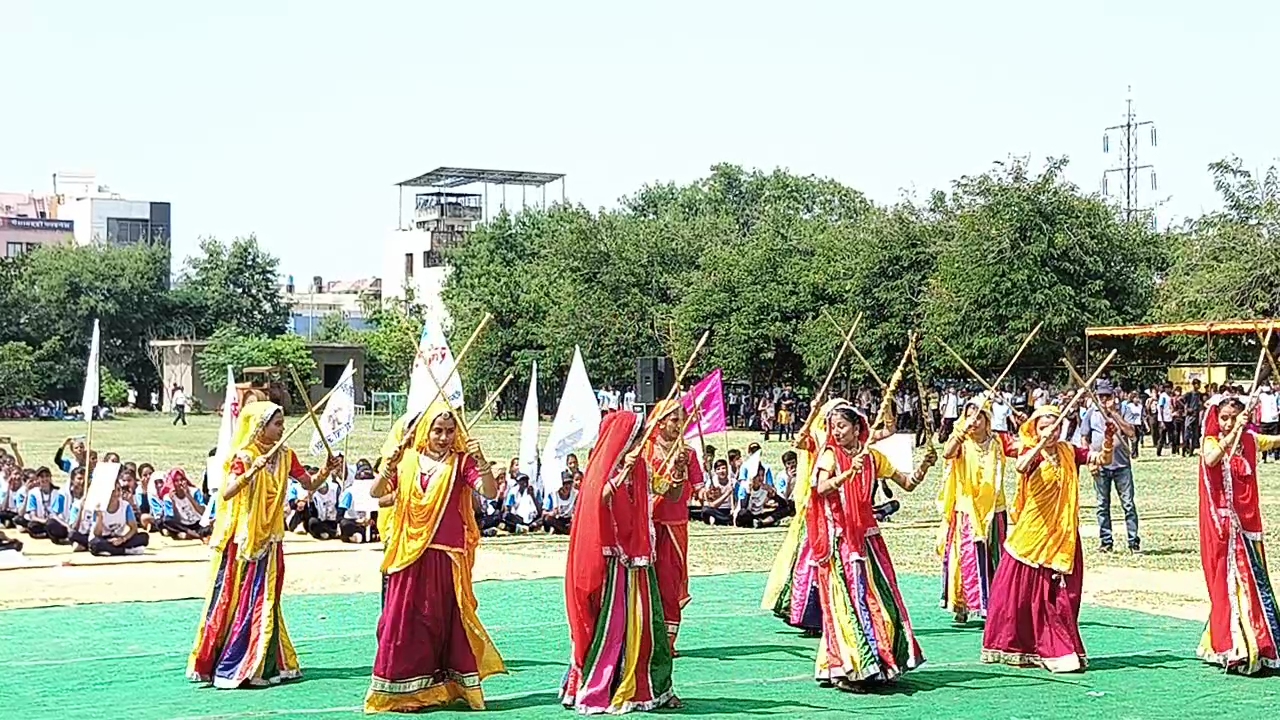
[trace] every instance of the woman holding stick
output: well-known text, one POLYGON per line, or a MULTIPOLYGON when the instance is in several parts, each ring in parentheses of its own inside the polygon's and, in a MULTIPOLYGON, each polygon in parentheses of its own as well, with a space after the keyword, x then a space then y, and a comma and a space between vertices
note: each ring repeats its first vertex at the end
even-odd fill
POLYGON ((816 447, 815 475, 807 515, 809 546, 816 567, 817 595, 822 617, 822 636, 818 649, 815 676, 818 682, 849 692, 863 692, 867 684, 887 683, 925 662, 898 587, 892 562, 873 513, 872 494, 877 479, 890 479, 909 492, 916 488, 936 460, 936 454, 928 452, 921 467, 912 475, 898 471, 882 453, 867 446, 871 428, 864 416, 845 400, 834 400, 824 410, 822 421, 827 430, 821 445, 816 447))
POLYGON ((242 407, 232 445, 234 451, 225 464, 226 479, 210 545, 214 550, 210 588, 186 671, 190 680, 210 683, 219 688, 272 684, 301 676, 296 654, 286 629, 280 603, 284 577, 283 547, 285 494, 290 477, 311 488, 319 486, 337 466, 334 457, 313 476, 309 476, 293 451, 282 446, 285 416, 281 407, 271 402, 252 402, 242 407))
POLYGON ((474 490, 491 500, 496 494, 496 480, 477 440, 468 437, 466 427, 440 395, 415 422, 402 425, 403 437, 382 460, 382 470, 370 493, 375 497, 393 496, 394 504, 384 535, 385 550, 382 571, 385 577, 385 596, 377 630, 377 649, 371 684, 364 705, 366 712, 409 711, 445 706, 462 699, 472 710, 485 708, 481 682, 490 675, 506 672, 505 665, 478 618, 471 573, 480 536, 471 503, 474 490))
POLYGON ((655 560, 663 613, 673 656, 677 656, 675 645, 680 627, 683 607, 690 601, 687 559, 688 543, 688 504, 694 493, 702 488, 704 480, 701 468, 692 449, 683 444, 683 434, 687 424, 687 416, 681 401, 668 399, 656 404, 652 412, 654 429, 642 448, 642 456, 652 480, 655 560))
POLYGON ((947 474, 940 490, 938 502, 943 516, 939 550, 942 560, 943 585, 941 607, 953 613, 957 624, 965 624, 971 615, 986 618, 991 579, 996 569, 1008 528, 1004 487, 1007 458, 1017 458, 1017 443, 1008 434, 991 432, 991 404, 978 397, 966 404, 962 424, 948 439, 941 454, 949 463, 947 474))
POLYGON ((1258 455, 1280 448, 1280 436, 1259 434, 1247 426, 1246 405, 1236 398, 1226 398, 1208 408, 1199 474, 1199 523, 1202 566, 1211 601, 1210 616, 1198 649, 1199 658, 1241 674, 1254 674, 1265 668, 1280 669, 1280 622, 1276 615, 1276 596, 1270 581, 1265 558, 1257 479, 1258 455))
MULTIPOLYGON (((1088 662, 1078 626, 1083 580, 1083 558, 1079 533, 1079 467, 1088 463, 1109 464, 1114 446, 1115 426, 1108 423, 1101 452, 1091 453, 1088 447, 1076 447, 1059 440, 1062 411, 1055 405, 1041 405, 1021 427, 1019 433, 1023 452, 1015 462, 1019 480, 1013 511, 1014 530, 1009 535, 992 584, 981 662, 1043 667, 1053 673, 1082 671, 1088 662)), ((1066 412, 1073 412, 1073 400, 1066 412)))
POLYGON ((667 635, 651 537, 655 528, 649 498, 649 476, 644 462, 627 462, 627 453, 642 437, 643 418, 631 412, 606 414, 595 448, 589 457, 570 534, 565 589, 572 653, 570 666, 561 690, 561 703, 583 714, 616 714, 680 706, 672 690, 672 654, 667 635))

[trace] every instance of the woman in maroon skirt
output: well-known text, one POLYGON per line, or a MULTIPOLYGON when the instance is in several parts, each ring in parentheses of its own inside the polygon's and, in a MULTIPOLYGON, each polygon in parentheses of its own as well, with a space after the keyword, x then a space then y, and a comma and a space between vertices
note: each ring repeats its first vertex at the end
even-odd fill
POLYGON ((384 536, 386 547, 382 571, 386 576, 385 599, 377 630, 378 646, 371 686, 365 702, 365 712, 412 711, 447 705, 461 698, 473 709, 484 709, 481 681, 491 675, 505 672, 503 661, 477 617, 471 575, 475 552, 480 536, 472 508, 473 489, 491 499, 496 493, 496 481, 477 441, 467 439, 464 428, 445 402, 434 403, 415 423, 405 422, 404 438, 384 460, 384 471, 372 490, 379 499, 390 493, 394 498, 394 513, 384 536))
POLYGON ((1039 407, 1019 429, 1023 451, 1016 464, 1019 480, 1011 521, 1017 523, 1005 542, 1003 554, 992 583, 983 641, 982 662, 1024 666, 1040 666, 1052 672, 1082 671, 1088 662, 1078 626, 1083 580, 1083 560, 1078 533, 1079 467, 1091 461, 1110 463, 1114 440, 1114 427, 1109 422, 1101 453, 1091 453, 1087 447, 1076 447, 1058 440, 1059 408, 1047 405, 1039 407))

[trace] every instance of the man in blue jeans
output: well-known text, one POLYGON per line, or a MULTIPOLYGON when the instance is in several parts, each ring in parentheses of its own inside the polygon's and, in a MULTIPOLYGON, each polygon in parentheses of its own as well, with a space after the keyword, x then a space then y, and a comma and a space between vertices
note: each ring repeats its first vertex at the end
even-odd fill
POLYGON ((1114 486, 1124 513, 1130 551, 1136 554, 1141 552, 1130 446, 1129 440, 1137 434, 1133 425, 1124 420, 1119 410, 1114 389, 1108 380, 1099 380, 1094 391, 1103 407, 1092 406, 1090 410, 1088 443, 1094 450, 1100 450, 1105 436, 1107 421, 1114 423, 1124 440, 1115 444, 1111 463, 1094 472, 1095 488, 1097 496, 1097 514, 1099 529, 1100 552, 1113 552, 1113 542, 1111 512, 1111 491, 1114 486))

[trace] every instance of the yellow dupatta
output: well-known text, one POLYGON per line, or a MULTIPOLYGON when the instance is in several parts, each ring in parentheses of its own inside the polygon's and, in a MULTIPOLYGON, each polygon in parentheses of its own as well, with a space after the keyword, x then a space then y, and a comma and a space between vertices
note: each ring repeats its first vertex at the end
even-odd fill
MULTIPOLYGON (((270 543, 283 539, 287 485, 293 458, 291 449, 282 448, 262 470, 234 497, 218 508, 210 543, 218 551, 224 550, 229 540, 234 540, 238 548, 237 560, 248 561, 259 558, 270 543)), ((259 434, 276 413, 284 410, 274 403, 260 401, 247 403, 241 410, 232 443, 233 452, 224 462, 224 477, 229 477, 232 463, 239 458, 247 470, 268 448, 261 447, 257 441, 259 434)))
MULTIPOLYGON (((469 645, 475 657, 480 678, 506 672, 504 662, 479 620, 471 575, 480 535, 470 502, 460 504, 464 530, 464 546, 461 550, 431 544, 445 512, 462 464, 467 457, 467 436, 464 424, 448 403, 437 399, 425 412, 414 428, 414 444, 404 452, 396 467, 397 485, 394 512, 384 536, 385 549, 382 573, 387 574, 403 571, 417 561, 428 548, 445 552, 452 562, 455 595, 469 645), (452 446, 439 471, 423 490, 420 480, 420 453, 426 450, 432 424, 443 416, 452 416, 457 428, 452 446)), ((393 431, 384 448, 384 461, 401 441, 410 418, 406 416, 393 431)))
MULTIPOLYGON (((1079 479, 1075 448, 1068 443, 1059 441, 1053 448, 1056 464, 1042 458, 1032 473, 1020 475, 1013 509, 1018 519, 1004 546, 1014 558, 1034 567, 1047 567, 1057 572, 1068 574, 1073 570, 1078 537, 1079 479)), ((1020 428, 1019 433, 1023 448, 1033 448, 1040 442, 1036 424, 1041 417, 1061 415, 1056 405, 1039 407, 1020 428)))
MULTIPOLYGON (((975 537, 985 539, 995 512, 1005 508, 1004 485, 1004 470, 1006 466, 1004 446, 996 433, 991 432, 986 450, 967 436, 961 441, 959 454, 948 462, 947 475, 939 490, 938 505, 942 515, 943 535, 940 539, 939 552, 943 549, 946 529, 953 514, 958 511, 969 516, 974 526, 975 537)), ((990 421, 987 402, 977 406, 979 412, 985 413, 990 421)))
POLYGON ((833 398, 823 405, 810 428, 810 437, 804 448, 796 448, 797 456, 796 485, 792 495, 796 509, 786 537, 776 556, 768 578, 761 604, 762 609, 773 610, 785 586, 791 579, 801 546, 807 539, 807 529, 805 521, 812 488, 813 475, 816 468, 816 455, 808 449, 825 447, 829 429, 828 417, 838 406, 848 404, 844 399, 833 398))

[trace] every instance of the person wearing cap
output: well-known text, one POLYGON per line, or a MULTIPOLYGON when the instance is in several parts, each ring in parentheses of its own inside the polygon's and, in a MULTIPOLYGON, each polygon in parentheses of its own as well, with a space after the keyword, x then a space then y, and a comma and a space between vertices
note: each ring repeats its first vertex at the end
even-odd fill
POLYGON ((992 426, 992 406, 982 395, 965 405, 964 417, 943 447, 942 456, 949 461, 946 476, 940 487, 938 501, 943 516, 941 553, 944 587, 942 608, 953 613, 956 624, 964 624, 972 617, 986 618, 990 592, 989 582, 998 565, 1008 527, 1006 512, 1005 479, 1008 459, 1018 457, 1018 441, 1005 433, 994 432, 992 426))
POLYGON ((540 528, 540 515, 536 496, 530 486, 530 479, 528 475, 521 473, 516 476, 516 486, 507 499, 507 507, 501 526, 508 532, 514 534, 524 533, 540 528))
POLYGON ((559 489, 548 494, 544 504, 542 524, 546 532, 552 534, 567 535, 570 531, 577 498, 577 492, 574 486, 575 472, 567 469, 561 472, 561 485, 559 489))
POLYGON ((1053 405, 1041 405, 1019 429, 1022 451, 1014 467, 1020 478, 1010 518, 1013 523, 991 586, 991 595, 983 637, 981 662, 1040 667, 1056 673, 1082 671, 1087 663, 1078 623, 1083 587, 1083 554, 1079 536, 1079 466, 1092 462, 1111 463, 1114 444, 1114 428, 1107 429, 1100 452, 1062 442, 1057 429, 1063 411, 1053 405))
POLYGON ((1135 554, 1141 552, 1138 514, 1136 507, 1130 442, 1136 435, 1135 427, 1123 418, 1119 410, 1115 389, 1109 381, 1100 378, 1095 385, 1095 393, 1102 405, 1101 409, 1091 405, 1087 420, 1078 431, 1076 444, 1087 446, 1099 452, 1106 435, 1108 423, 1114 426, 1120 436, 1110 462, 1093 471, 1097 501, 1097 517, 1099 528, 1099 548, 1101 552, 1112 552, 1114 547, 1111 512, 1111 498, 1113 487, 1124 512, 1129 550, 1135 554))

